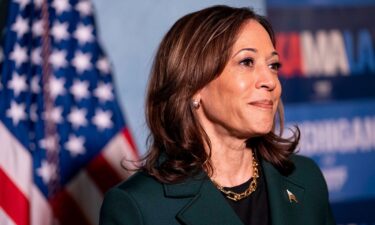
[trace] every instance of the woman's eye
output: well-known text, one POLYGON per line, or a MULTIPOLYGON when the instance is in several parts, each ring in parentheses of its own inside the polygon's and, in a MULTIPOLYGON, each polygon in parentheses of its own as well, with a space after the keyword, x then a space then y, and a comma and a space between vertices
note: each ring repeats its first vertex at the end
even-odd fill
POLYGON ((242 65, 247 66, 253 66, 254 62, 255 61, 251 58, 246 58, 240 61, 241 66, 242 65))
POLYGON ((282 65, 281 63, 277 62, 275 63, 273 63, 269 65, 269 68, 277 72, 278 72, 282 65))

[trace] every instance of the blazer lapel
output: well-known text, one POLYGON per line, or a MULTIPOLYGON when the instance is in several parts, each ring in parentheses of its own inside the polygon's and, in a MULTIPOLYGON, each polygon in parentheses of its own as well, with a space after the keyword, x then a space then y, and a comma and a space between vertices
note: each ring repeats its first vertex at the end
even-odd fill
POLYGON ((177 215, 178 219, 187 225, 237 225, 244 225, 239 218, 221 194, 216 188, 206 175, 198 179, 191 179, 184 183, 172 185, 165 185, 165 193, 167 197, 191 197, 191 200, 181 209, 177 215))
POLYGON ((265 161, 261 161, 266 179, 269 200, 272 225, 299 225, 303 224, 303 215, 304 187, 298 184, 294 181, 286 177, 281 175, 271 164, 265 161))

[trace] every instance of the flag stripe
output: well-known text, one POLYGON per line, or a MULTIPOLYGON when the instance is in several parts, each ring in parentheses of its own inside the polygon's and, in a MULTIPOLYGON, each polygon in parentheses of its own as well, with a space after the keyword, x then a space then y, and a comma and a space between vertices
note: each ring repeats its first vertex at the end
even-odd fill
POLYGON ((31 157, 29 153, 18 140, 14 138, 12 134, 8 131, 2 122, 0 122, 0 141, 1 145, 0 156, 0 166, 9 177, 12 181, 25 196, 28 197, 28 189, 32 183, 31 174, 32 170, 31 163, 31 157))
POLYGON ((52 224, 53 216, 51 208, 49 202, 47 202, 45 198, 36 185, 32 185, 31 192, 30 200, 31 210, 31 225, 50 225, 52 224))
POLYGON ((134 159, 138 158, 138 154, 136 150, 137 149, 133 140, 131 137, 129 130, 130 129, 124 128, 122 131, 123 134, 125 138, 130 146, 130 150, 131 150, 134 156, 134 159))
POLYGON ((101 154, 99 154, 86 168, 88 176, 93 180, 102 193, 105 193, 108 189, 116 184, 121 181, 121 179, 117 174, 117 173, 101 154), (112 174, 112 176, 108 176, 108 174, 112 174))
POLYGON ((12 181, 4 172, 0 167, 0 184, 2 185, 2 189, 0 193, 0 205, 5 211, 8 216, 18 225, 29 225, 29 204, 28 200, 18 188, 14 185, 12 181))
MULTIPOLYGON (((84 215, 81 209, 75 200, 64 190, 62 190, 57 194, 53 197, 50 199, 51 204, 55 217, 59 220, 60 224, 79 225, 90 225, 90 224, 88 220, 84 215)), ((84 191, 86 190, 82 190, 80 191, 84 191)))
POLYGON ((99 220, 100 206, 103 200, 103 196, 102 193, 96 186, 88 176, 86 172, 82 171, 70 183, 67 187, 67 190, 70 195, 77 203, 82 210, 82 211, 89 220, 91 224, 96 224, 99 220))
POLYGON ((14 221, 11 220, 3 210, 0 206, 0 224, 3 225, 15 225, 14 221))
POLYGON ((124 137, 124 132, 121 132, 114 137, 105 148, 103 152, 103 156, 107 162, 108 162, 121 178, 122 179, 124 179, 130 175, 131 171, 124 170, 124 166, 128 168, 129 169, 135 168, 134 165, 133 161, 138 159, 138 155, 133 153, 135 152, 129 144, 128 140, 124 137))

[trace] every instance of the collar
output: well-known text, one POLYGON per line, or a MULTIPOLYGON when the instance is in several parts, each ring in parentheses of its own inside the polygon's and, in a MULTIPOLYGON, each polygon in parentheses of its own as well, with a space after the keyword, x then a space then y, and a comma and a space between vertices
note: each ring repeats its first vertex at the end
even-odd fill
POLYGON ((202 171, 202 172, 193 178, 190 178, 181 183, 175 184, 165 184, 163 185, 166 197, 173 198, 190 198, 190 200, 181 208, 176 217, 186 225, 204 225, 208 224, 223 225, 243 225, 241 221, 229 204, 226 201, 226 200, 213 184, 206 173, 202 171))
POLYGON ((263 173, 265 176, 267 185, 270 210, 272 225, 298 225, 303 224, 303 221, 299 221, 302 219, 304 202, 304 196, 305 188, 300 184, 289 176, 284 176, 276 169, 269 163, 264 160, 262 161, 263 173), (293 195, 297 202, 293 201, 293 195))
POLYGON ((163 184, 165 196, 168 197, 177 198, 181 197, 179 198, 193 197, 197 195, 200 191, 204 182, 208 182, 206 181, 209 180, 208 176, 203 170, 202 172, 195 176, 191 178, 189 178, 184 181, 180 183, 174 184, 163 184))

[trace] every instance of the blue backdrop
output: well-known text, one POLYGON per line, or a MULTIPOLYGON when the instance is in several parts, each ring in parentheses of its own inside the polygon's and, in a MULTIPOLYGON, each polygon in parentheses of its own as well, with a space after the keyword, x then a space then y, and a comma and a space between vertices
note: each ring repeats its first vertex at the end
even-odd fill
POLYGON ((336 219, 338 224, 375 224, 375 146, 375 24, 375 1, 310 0, 296 1, 292 0, 284 1, 268 0, 267 5, 267 13, 277 33, 278 44, 277 48, 281 55, 283 66, 280 76, 283 86, 283 98, 286 108, 286 119, 289 126, 296 124, 300 127, 302 134, 300 153, 312 157, 321 167, 328 184, 330 196, 336 219))

